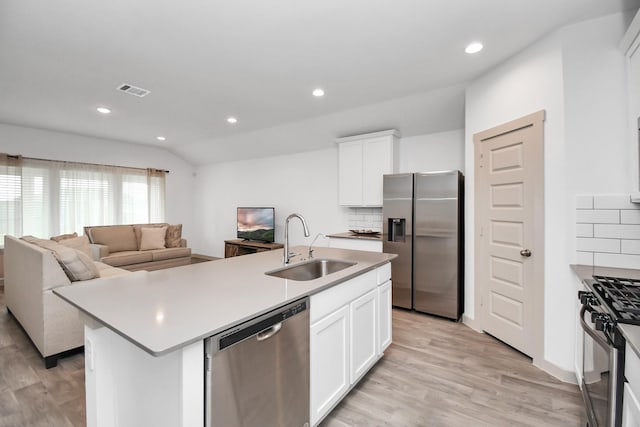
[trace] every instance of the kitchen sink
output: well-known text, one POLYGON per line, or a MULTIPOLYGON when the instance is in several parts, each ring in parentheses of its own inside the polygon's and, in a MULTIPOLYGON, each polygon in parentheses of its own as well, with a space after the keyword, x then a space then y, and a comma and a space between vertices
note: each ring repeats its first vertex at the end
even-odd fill
POLYGON ((355 262, 351 262, 339 260, 325 259, 313 259, 308 261, 303 262, 264 273, 267 275, 297 281, 307 281, 316 279, 342 270, 356 264, 355 262))

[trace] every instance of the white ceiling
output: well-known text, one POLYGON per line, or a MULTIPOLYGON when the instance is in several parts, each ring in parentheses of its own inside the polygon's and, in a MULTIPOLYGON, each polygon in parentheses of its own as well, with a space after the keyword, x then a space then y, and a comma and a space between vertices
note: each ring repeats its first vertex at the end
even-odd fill
POLYGON ((335 137, 395 127, 405 136, 444 131, 464 127, 464 85, 549 32, 567 24, 640 6, 640 0, 209 0, 112 0, 108 1, 68 0, 53 1, 1 0, 0 5, 0 122, 22 125, 165 147, 195 164, 200 164, 327 147, 335 137), (152 90, 146 98, 138 98, 115 91, 123 82, 152 90), (474 57, 463 53, 465 45, 480 39, 486 48, 474 57), (94 109, 102 104, 114 110, 108 117, 97 114, 94 109), (314 98, 310 92, 318 85, 326 90, 325 98, 314 98), (225 121, 228 116, 236 116, 240 121, 234 126, 225 121), (156 141, 157 134, 167 136, 165 143, 156 141))

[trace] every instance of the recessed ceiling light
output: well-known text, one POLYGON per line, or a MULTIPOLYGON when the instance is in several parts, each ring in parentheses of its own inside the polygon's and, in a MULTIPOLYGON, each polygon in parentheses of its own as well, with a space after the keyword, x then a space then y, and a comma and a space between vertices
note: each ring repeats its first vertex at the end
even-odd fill
POLYGON ((325 93, 324 90, 320 88, 317 88, 313 90, 312 94, 316 97, 320 97, 324 96, 325 93))
POLYGON ((483 49, 483 47, 482 43, 476 42, 474 42, 470 44, 465 48, 465 52, 469 54, 477 53, 483 49))
POLYGON ((109 108, 103 107, 99 107, 95 109, 102 114, 107 114, 111 113, 111 110, 109 108))
POLYGON ((159 141, 165 141, 166 139, 166 137, 162 136, 158 136, 155 138, 159 141))
POLYGON ((237 123, 238 120, 234 117, 228 117, 227 120, 227 122, 233 124, 237 123))

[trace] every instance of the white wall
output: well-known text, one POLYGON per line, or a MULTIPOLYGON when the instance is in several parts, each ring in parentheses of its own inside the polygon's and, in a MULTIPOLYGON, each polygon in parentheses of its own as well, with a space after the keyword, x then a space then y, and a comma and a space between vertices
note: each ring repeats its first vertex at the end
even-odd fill
MULTIPOLYGON (((302 226, 297 219, 291 221, 289 230, 290 244, 309 244, 316 234, 321 232, 326 234, 345 231, 343 226, 345 210, 338 205, 337 186, 337 147, 325 150, 203 166, 198 169, 194 190, 195 196, 194 210, 196 222, 201 232, 200 238, 194 241, 195 248, 204 253, 216 256, 224 256, 224 240, 236 239, 236 206, 274 206, 276 215, 276 242, 283 242, 283 225, 287 215, 296 212, 305 217, 311 234, 310 238, 304 238, 302 226)), ((327 245, 321 240, 318 245, 327 245)))
POLYGON ((464 129, 459 129, 451 131, 403 138, 400 139, 399 148, 399 172, 425 172, 441 170, 459 170, 464 171, 465 164, 464 129))
POLYGON ((183 235, 189 240, 194 234, 196 229, 193 225, 192 207, 193 201, 193 194, 190 190, 193 184, 194 167, 185 161, 164 149, 135 144, 24 127, 0 124, 0 152, 28 157, 56 160, 60 160, 145 168, 153 168, 171 170, 166 179, 166 221, 173 223, 183 223, 183 235))
POLYGON ((578 282, 568 265, 574 261, 575 219, 575 195, 577 191, 590 192, 594 189, 616 192, 626 191, 629 187, 626 180, 628 164, 625 143, 626 98, 624 94, 624 58, 617 48, 624 22, 619 14, 568 27, 540 41, 472 83, 467 89, 465 142, 466 146, 467 195, 466 290, 465 314, 473 319, 474 313, 473 201, 474 181, 473 134, 542 109, 546 110, 545 133, 545 345, 544 359, 564 371, 574 371, 576 324, 575 300, 578 282))
MULTIPOLYGON (((304 239, 302 229, 295 219, 290 226, 290 244, 309 244, 312 238, 319 232, 327 234, 347 231, 350 209, 338 206, 338 160, 337 145, 329 149, 260 159, 214 164, 198 168, 196 181, 194 210, 198 227, 202 232, 201 238, 193 243, 198 251, 216 256, 224 256, 223 241, 236 238, 236 206, 274 206, 276 210, 276 241, 283 242, 283 223, 288 213, 297 212, 306 217, 312 237, 304 239)), ((434 134, 400 139, 400 171, 421 171, 451 169, 464 169, 463 155, 464 151, 463 130, 434 134)), ((320 239, 318 245, 326 245, 326 241, 320 239)))

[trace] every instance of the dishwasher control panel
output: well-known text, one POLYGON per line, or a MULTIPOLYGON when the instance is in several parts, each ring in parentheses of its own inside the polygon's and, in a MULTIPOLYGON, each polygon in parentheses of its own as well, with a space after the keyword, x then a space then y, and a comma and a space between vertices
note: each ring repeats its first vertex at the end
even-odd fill
POLYGON ((218 344, 213 348, 214 352, 222 350, 246 339, 262 331, 264 331, 308 309, 308 299, 305 298, 270 312, 225 331, 218 335, 211 338, 218 344))

